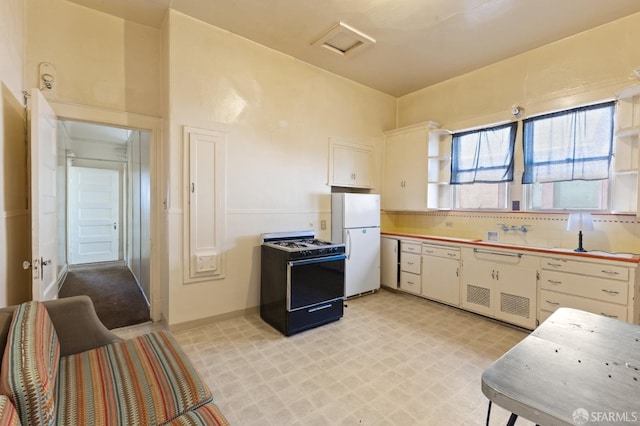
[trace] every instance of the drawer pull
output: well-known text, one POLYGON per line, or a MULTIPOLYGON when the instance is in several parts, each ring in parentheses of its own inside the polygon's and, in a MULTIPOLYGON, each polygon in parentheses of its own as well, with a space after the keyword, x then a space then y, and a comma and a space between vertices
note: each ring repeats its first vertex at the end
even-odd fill
POLYGON ((557 268, 562 267, 562 264, 555 263, 551 263, 547 262, 547 265, 551 267, 557 268))
POLYGON ((415 283, 411 281, 407 281, 407 284, 414 285, 415 285, 415 283))
POLYGON ((547 303, 551 305, 556 306, 560 305, 560 303, 558 302, 551 302, 553 301, 546 300, 547 303))
POLYGON ((408 261, 407 263, 408 265, 412 265, 415 263, 413 262, 408 261))
POLYGON ((610 275, 619 275, 619 272, 615 271, 605 270, 601 270, 602 273, 610 275))
POLYGON ((562 281, 559 281, 547 279, 548 283, 552 284, 553 285, 558 285, 562 284, 562 281))
POLYGON ((424 250, 425 254, 431 254, 435 252, 432 250, 424 250))
POLYGON ((618 293, 620 292, 611 290, 603 289, 602 288, 602 292, 604 292, 609 295, 615 295, 620 294, 618 293))
POLYGON ((456 257, 458 255, 455 253, 447 253, 448 256, 452 257, 456 257))
POLYGON ((616 315, 607 314, 602 312, 601 311, 600 315, 610 318, 618 319, 617 318, 619 317, 616 315))

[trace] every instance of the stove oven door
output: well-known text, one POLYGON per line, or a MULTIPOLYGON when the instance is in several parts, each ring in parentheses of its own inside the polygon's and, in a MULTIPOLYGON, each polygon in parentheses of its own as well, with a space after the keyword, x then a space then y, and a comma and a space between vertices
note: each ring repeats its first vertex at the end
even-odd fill
POLYGON ((345 291, 345 254, 336 255, 300 260, 288 261, 287 266, 287 310, 291 312, 333 300, 344 299, 345 291))

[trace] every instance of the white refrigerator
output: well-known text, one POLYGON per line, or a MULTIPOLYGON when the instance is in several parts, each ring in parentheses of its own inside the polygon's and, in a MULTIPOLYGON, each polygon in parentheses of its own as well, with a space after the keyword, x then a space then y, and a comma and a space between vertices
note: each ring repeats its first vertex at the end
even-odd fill
POLYGON ((332 242, 345 243, 345 249, 347 258, 345 264, 345 298, 379 289, 380 285, 380 194, 342 193, 333 193, 332 198, 332 242))

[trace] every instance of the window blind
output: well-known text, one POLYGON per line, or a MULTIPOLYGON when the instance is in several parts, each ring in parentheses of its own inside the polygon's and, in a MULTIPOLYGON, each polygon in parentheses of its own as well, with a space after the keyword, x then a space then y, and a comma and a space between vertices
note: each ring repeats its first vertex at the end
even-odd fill
POLYGON ((513 156, 517 127, 517 122, 506 124, 477 130, 455 133, 452 138, 452 155, 450 184, 490 183, 513 182, 513 156))
POLYGON ((578 180, 597 180, 608 179, 612 153, 614 102, 607 102, 525 119, 523 123, 524 175, 521 183, 528 184, 533 183, 556 182, 578 180))

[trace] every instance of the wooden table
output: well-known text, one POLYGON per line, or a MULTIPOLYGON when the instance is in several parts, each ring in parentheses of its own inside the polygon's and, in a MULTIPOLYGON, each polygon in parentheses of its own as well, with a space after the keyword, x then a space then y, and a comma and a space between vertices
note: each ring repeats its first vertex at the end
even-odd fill
POLYGON ((482 391, 489 400, 513 413, 510 424, 519 416, 542 425, 569 425, 640 424, 640 326, 578 310, 561 307, 533 332, 485 370, 482 376, 482 391))

